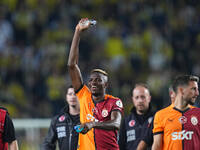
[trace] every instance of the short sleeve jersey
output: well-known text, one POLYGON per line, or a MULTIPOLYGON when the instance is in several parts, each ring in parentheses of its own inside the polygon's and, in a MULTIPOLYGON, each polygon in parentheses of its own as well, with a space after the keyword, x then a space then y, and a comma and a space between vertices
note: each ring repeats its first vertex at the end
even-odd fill
POLYGON ((185 111, 181 111, 175 108, 173 104, 161 110, 156 113, 154 119, 154 123, 153 134, 163 134, 163 145, 162 149, 165 150, 173 149, 173 150, 177 149, 178 150, 199 150, 200 148, 200 108, 189 108, 185 111))
MULTIPOLYGON (((123 114, 123 107, 122 103, 120 99, 112 96, 110 95, 105 95, 105 96, 104 100, 100 101, 95 105, 92 99, 92 95, 90 91, 86 85, 84 85, 76 94, 80 102, 80 122, 83 123, 93 121, 101 122, 110 120, 111 118, 111 112, 116 110, 122 112, 123 114)), ((117 131, 115 130, 91 129, 87 134, 83 135, 84 134, 79 134, 79 150, 87 150, 85 149, 94 150, 108 150, 106 149, 113 150, 118 150, 119 148, 118 144, 117 143, 117 131)))

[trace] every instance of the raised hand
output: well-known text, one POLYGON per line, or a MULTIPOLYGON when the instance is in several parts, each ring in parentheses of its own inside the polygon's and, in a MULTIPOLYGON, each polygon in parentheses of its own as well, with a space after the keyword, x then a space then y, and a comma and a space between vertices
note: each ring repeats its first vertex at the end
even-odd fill
POLYGON ((79 22, 76 27, 76 30, 83 31, 89 28, 91 23, 90 22, 88 19, 89 18, 82 18, 79 22))

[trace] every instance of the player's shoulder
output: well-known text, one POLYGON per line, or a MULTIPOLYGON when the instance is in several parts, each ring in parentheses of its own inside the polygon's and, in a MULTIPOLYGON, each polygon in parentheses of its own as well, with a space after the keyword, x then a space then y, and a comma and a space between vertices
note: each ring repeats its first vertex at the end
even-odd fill
POLYGON ((104 99, 106 99, 108 103, 122 103, 122 100, 120 98, 112 96, 113 95, 106 95, 106 98, 104 99))
POLYGON ((81 85, 79 89, 74 92, 77 94, 83 92, 89 92, 90 91, 87 85, 83 84, 84 85, 81 85))
POLYGON ((120 98, 112 96, 113 95, 108 95, 108 93, 105 97, 106 101, 106 103, 110 105, 111 103, 111 105, 115 105, 121 108, 123 108, 123 104, 120 98))
POLYGON ((155 116, 166 116, 166 114, 169 114, 171 109, 172 109, 172 108, 171 104, 170 106, 168 106, 160 110, 155 113, 155 116))
POLYGON ((106 94, 105 98, 110 101, 116 101, 120 100, 121 102, 121 99, 117 97, 107 94, 106 94))
POLYGON ((85 85, 81 85, 83 86, 78 90, 76 91, 76 95, 80 101, 80 99, 86 99, 87 101, 90 96, 91 98, 91 92, 89 88, 85 85))
POLYGON ((198 112, 200 113, 200 108, 196 107, 193 107, 189 109, 191 110, 189 111, 198 112))
POLYGON ((8 114, 8 110, 4 107, 0 106, 0 110, 3 111, 7 112, 8 114))

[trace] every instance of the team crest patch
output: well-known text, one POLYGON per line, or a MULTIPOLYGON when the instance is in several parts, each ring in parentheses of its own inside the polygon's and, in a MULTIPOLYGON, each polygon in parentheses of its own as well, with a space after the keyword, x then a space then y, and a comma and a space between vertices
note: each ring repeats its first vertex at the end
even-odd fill
POLYGON ((65 120, 65 116, 63 115, 59 117, 59 121, 62 122, 65 120))
POLYGON ((179 119, 179 120, 181 124, 185 124, 187 122, 187 118, 185 116, 181 116, 179 119))
POLYGON ((129 120, 129 126, 131 127, 135 126, 135 120, 131 120, 130 122, 129 120))
POLYGON ((107 117, 108 115, 108 110, 104 109, 103 111, 102 109, 102 117, 107 117))
POLYGON ((193 125, 197 125, 198 124, 198 120, 197 117, 193 116, 192 118, 191 116, 191 122, 193 125))
POLYGON ((123 105, 121 101, 122 100, 118 100, 117 102, 116 100, 116 105, 121 108, 123 107, 123 105))

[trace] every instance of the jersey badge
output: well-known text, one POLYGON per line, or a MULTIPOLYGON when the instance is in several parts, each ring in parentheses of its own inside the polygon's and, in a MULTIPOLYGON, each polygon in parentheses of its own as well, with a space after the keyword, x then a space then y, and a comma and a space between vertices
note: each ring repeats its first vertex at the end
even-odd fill
POLYGON ((129 126, 131 127, 135 126, 135 120, 131 120, 130 122, 129 120, 129 126))
POLYGON ((102 109, 102 117, 107 117, 108 115, 108 110, 104 109, 103 111, 102 109))
POLYGON ((181 116, 179 119, 180 123, 183 124, 187 123, 187 118, 185 116, 181 116))
POLYGON ((196 116, 192 116, 191 118, 191 122, 193 125, 197 125, 198 124, 198 120, 196 116))
POLYGON ((59 117, 59 121, 62 122, 65 120, 65 116, 63 115, 59 117))
POLYGON ((116 100, 116 105, 121 108, 123 107, 123 105, 121 101, 122 100, 118 100, 117 102, 116 100))

